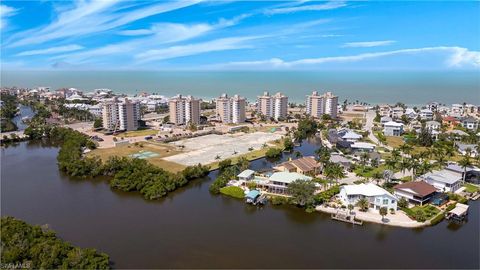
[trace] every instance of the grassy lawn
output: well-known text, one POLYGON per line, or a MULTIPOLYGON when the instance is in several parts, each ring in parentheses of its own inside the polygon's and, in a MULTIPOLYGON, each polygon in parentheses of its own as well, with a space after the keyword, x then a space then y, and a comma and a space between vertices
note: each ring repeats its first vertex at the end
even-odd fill
POLYGON ((142 130, 128 131, 124 133, 117 135, 117 137, 125 137, 125 138, 129 137, 148 136, 156 135, 158 132, 158 130, 146 129, 144 129, 142 130))
POLYGON ((464 184, 465 190, 467 192, 472 193, 476 192, 480 190, 480 187, 474 185, 469 183, 465 183, 467 184, 464 184))
POLYGON ((391 146, 392 147, 397 148, 401 145, 404 144, 403 137, 399 136, 385 136, 386 138, 387 145, 391 146))
POLYGON ((440 210, 434 206, 430 205, 426 205, 422 206, 416 206, 412 208, 408 209, 402 209, 409 217, 418 221, 421 222, 431 219, 435 217, 439 214, 440 210))
POLYGON ((363 168, 360 166, 355 169, 354 172, 357 176, 372 178, 375 174, 379 173, 383 174, 384 170, 386 170, 387 169, 385 165, 381 165, 379 166, 374 168, 369 166, 367 166, 364 168, 363 168))
POLYGON ((140 151, 148 151, 153 152, 159 154, 159 156, 151 158, 145 159, 152 164, 160 167, 168 171, 177 172, 182 170, 186 167, 180 164, 164 160, 163 158, 169 156, 174 155, 180 153, 180 151, 176 150, 175 147, 168 145, 164 144, 144 142, 140 142, 138 145, 132 144, 109 148, 96 149, 88 153, 87 152, 87 156, 98 156, 103 160, 107 160, 111 156, 127 156, 138 153, 140 151))
POLYGON ((234 186, 228 186, 220 189, 220 193, 225 194, 223 195, 231 196, 231 197, 243 199, 245 196, 244 192, 240 187, 234 186))

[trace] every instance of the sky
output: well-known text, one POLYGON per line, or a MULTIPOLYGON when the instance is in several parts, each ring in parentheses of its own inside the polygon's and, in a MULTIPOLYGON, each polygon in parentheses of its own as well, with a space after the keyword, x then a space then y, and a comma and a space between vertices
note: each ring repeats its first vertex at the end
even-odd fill
POLYGON ((2 70, 237 70, 480 70, 480 1, 263 1, 212 1, 204 0, 158 1, 81 0, 73 1, 4 1, 0 2, 1 60, 2 70))

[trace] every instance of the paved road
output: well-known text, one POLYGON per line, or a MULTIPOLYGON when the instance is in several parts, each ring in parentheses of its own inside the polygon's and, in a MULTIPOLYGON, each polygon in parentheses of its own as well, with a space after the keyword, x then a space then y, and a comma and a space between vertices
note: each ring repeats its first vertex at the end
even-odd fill
POLYGON ((364 128, 364 130, 369 131, 369 133, 368 138, 373 142, 376 144, 386 148, 386 149, 393 150, 393 148, 387 145, 382 144, 374 134, 373 132, 374 122, 374 118, 376 117, 376 113, 374 110, 370 110, 365 113, 366 122, 364 128))

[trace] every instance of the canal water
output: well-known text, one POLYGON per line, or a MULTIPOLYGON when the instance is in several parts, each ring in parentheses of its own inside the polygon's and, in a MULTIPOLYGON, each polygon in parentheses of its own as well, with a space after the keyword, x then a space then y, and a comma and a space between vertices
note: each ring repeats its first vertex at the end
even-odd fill
POLYGON ((13 118, 13 122, 16 124, 18 132, 19 131, 23 131, 28 125, 25 123, 24 123, 22 118, 27 117, 30 119, 35 115, 35 113, 30 106, 20 105, 19 106, 19 114, 18 114, 13 118))
MULTIPOLYGON (((369 224, 358 226, 332 221, 327 214, 316 213, 309 214, 300 209, 290 206, 275 207, 270 205, 260 208, 246 205, 240 200, 222 196, 213 196, 208 191, 208 186, 215 177, 216 171, 203 179, 199 179, 159 201, 145 201, 141 196, 111 190, 105 180, 77 180, 66 177, 58 171, 56 163, 57 148, 39 144, 26 142, 1 150, 1 215, 10 215, 34 224, 48 224, 59 236, 75 245, 83 247, 94 247, 109 254, 116 268, 474 268, 479 269, 479 202, 471 202, 469 223, 461 225, 451 224, 445 221, 435 226, 422 229, 408 229, 369 224)), ((313 153, 319 142, 309 140, 296 149, 307 155, 313 153)), ((261 159, 251 163, 253 169, 259 169, 271 166, 271 162, 261 159)))

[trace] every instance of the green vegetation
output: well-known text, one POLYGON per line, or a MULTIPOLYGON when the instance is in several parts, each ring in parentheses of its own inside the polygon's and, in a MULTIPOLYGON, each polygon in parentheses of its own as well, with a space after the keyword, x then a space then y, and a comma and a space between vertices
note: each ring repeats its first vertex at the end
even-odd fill
POLYGON ((406 198, 402 197, 398 200, 397 204, 399 208, 407 208, 408 206, 408 200, 406 198))
POLYGON ((224 187, 220 189, 220 193, 222 193, 222 194, 236 198, 243 199, 245 196, 243 189, 239 188, 241 187, 233 186, 227 186, 229 187, 224 187))
POLYGON ((463 203, 463 204, 468 202, 468 200, 464 197, 458 194, 450 192, 447 193, 447 194, 450 200, 457 201, 455 202, 463 203))
POLYGON ((464 183, 465 191, 470 193, 474 193, 480 190, 480 188, 479 187, 469 183, 466 183, 465 185, 464 183))
POLYGON ((17 107, 18 103, 16 96, 2 93, 0 97, 1 101, 3 102, 0 111, 0 115, 1 119, 0 124, 0 129, 2 132, 6 132, 13 131, 17 130, 17 126, 15 124, 12 120, 15 116, 18 111, 17 107))
POLYGON ((369 201, 365 198, 360 198, 362 199, 358 200, 356 205, 360 208, 360 211, 365 212, 368 210, 369 206, 369 201))
POLYGON ((276 158, 281 156, 282 154, 282 149, 278 148, 269 148, 265 154, 266 157, 269 158, 276 158))
POLYGON ((330 201, 331 198, 340 192, 340 186, 336 185, 327 190, 326 190, 315 195, 314 199, 316 204, 322 204, 327 202, 330 201))
POLYGON ((112 156, 107 160, 103 162, 97 157, 83 157, 83 148, 94 148, 95 144, 85 135, 77 131, 71 129, 59 127, 49 127, 45 135, 53 142, 61 146, 57 158, 59 169, 70 176, 81 177, 109 176, 114 178, 109 181, 111 187, 117 189, 124 191, 136 191, 141 193, 145 199, 151 200, 160 198, 166 195, 170 192, 188 183, 190 180, 205 176, 209 172, 209 168, 200 164, 193 166, 187 167, 182 171, 175 174, 164 170, 145 161, 147 160, 124 157, 112 156))
POLYGON ((103 126, 103 122, 101 118, 96 118, 98 119, 95 119, 93 126, 95 128, 102 128, 103 126))
POLYGON ((318 124, 314 119, 309 117, 310 118, 301 119, 298 123, 298 125, 297 129, 294 133, 294 138, 297 140, 301 140, 305 139, 309 136, 316 133, 317 129, 319 128, 318 124))
POLYGON ((314 197, 314 193, 316 189, 314 181, 296 180, 288 184, 288 192, 292 197, 291 199, 293 203, 303 207, 309 208, 313 207, 315 201, 314 197))
POLYGON ((294 145, 292 139, 290 137, 286 137, 288 138, 285 138, 284 143, 284 150, 286 151, 290 151, 294 149, 294 145))
POLYGON ((383 221, 385 216, 388 214, 388 210, 387 207, 382 207, 379 209, 379 213, 382 217, 382 221, 383 221))
POLYGON ((219 194, 221 188, 225 187, 228 182, 229 181, 235 178, 236 176, 239 172, 238 167, 235 165, 231 165, 227 167, 226 167, 221 171, 219 175, 215 180, 209 187, 209 191, 214 194, 219 194))
POLYGON ((274 205, 283 205, 290 204, 290 199, 289 197, 281 196, 275 196, 271 195, 273 196, 269 196, 270 202, 274 205))
POLYGON ((109 256, 104 253, 98 253, 95 249, 75 247, 68 243, 58 238, 53 231, 37 226, 33 226, 12 217, 1 217, 1 251, 2 265, 11 263, 14 264, 20 263, 29 264, 31 269, 110 269, 109 256))
POLYGON ((419 222, 424 222, 436 216, 440 211, 435 207, 431 205, 426 205, 422 206, 416 206, 412 208, 402 208, 403 211, 411 218, 419 222))
POLYGON ((431 225, 435 225, 439 223, 443 220, 445 215, 444 216, 444 212, 440 212, 440 213, 435 216, 435 217, 431 219, 430 224, 431 225))

